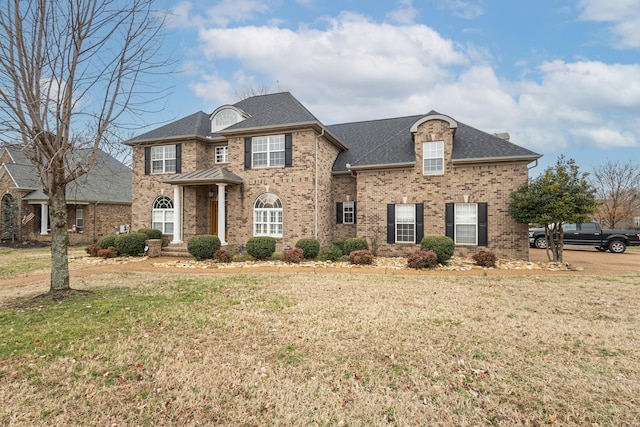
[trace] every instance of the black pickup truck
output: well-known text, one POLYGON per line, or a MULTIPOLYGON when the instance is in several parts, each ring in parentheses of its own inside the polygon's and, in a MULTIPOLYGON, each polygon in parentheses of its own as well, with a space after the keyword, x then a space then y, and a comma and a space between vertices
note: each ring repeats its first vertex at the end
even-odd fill
MULTIPOLYGON (((604 251, 608 250, 613 253, 622 253, 626 251, 627 246, 640 246, 640 231, 636 230, 610 230, 602 229, 599 223, 593 222, 588 223, 568 224, 563 224, 564 240, 564 245, 576 245, 593 246, 600 251, 604 251)), ((547 244, 544 228, 531 228, 529 231, 529 240, 530 246, 542 249, 546 248, 547 244)))

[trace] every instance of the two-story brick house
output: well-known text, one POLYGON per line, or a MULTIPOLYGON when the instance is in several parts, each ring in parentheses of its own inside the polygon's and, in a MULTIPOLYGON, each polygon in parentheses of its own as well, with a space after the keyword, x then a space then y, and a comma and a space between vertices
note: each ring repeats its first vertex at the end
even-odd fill
POLYGON ((424 235, 448 235, 456 241, 457 253, 468 254, 486 246, 502 257, 528 259, 527 226, 515 223, 508 214, 509 194, 528 179, 528 165, 541 156, 501 137, 483 132, 436 112, 414 116, 325 126, 288 92, 252 97, 232 105, 221 106, 210 114, 198 112, 127 141, 133 149, 133 199, 132 228, 156 228, 171 236, 175 244, 195 235, 209 233, 218 235, 225 245, 243 246, 251 236, 270 235, 278 240, 278 251, 294 246, 299 238, 316 237, 325 248, 334 241, 356 236, 365 237, 380 255, 400 255, 415 248, 424 235))

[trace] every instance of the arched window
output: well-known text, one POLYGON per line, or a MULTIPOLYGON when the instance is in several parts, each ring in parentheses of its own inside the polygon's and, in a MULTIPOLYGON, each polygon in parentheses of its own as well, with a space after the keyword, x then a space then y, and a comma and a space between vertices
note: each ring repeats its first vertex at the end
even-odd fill
POLYGON ((165 196, 160 196, 154 201, 152 215, 152 228, 159 230, 164 234, 173 234, 173 229, 174 213, 172 200, 165 196))
POLYGON ((269 193, 264 193, 258 197, 254 205, 254 236, 261 236, 282 237, 283 233, 283 210, 281 201, 276 195, 269 193))

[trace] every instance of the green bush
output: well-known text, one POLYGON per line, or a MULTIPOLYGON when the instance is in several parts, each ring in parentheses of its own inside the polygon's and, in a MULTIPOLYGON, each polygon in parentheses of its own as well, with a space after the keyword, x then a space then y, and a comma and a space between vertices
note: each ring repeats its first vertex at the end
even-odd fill
POLYGON ((340 250, 342 255, 346 254, 345 253, 344 248, 344 241, 342 240, 338 241, 334 241, 332 245, 337 246, 340 250))
POLYGON ((313 238, 304 238, 296 241, 295 247, 303 250, 303 255, 305 259, 309 259, 316 258, 320 251, 320 244, 318 240, 313 238))
POLYGON ((347 255, 354 251, 367 250, 369 249, 366 239, 362 238, 349 238, 344 241, 343 246, 343 254, 347 255))
POLYGON ((304 257, 304 251, 302 248, 296 247, 297 248, 289 249, 284 251, 284 257, 285 261, 290 263, 294 263, 296 264, 301 262, 304 257))
POLYGON ((409 268, 419 269, 432 268, 436 266, 438 262, 436 253, 431 250, 416 250, 411 252, 406 256, 407 260, 407 264, 409 268))
POLYGON ((349 255, 349 259, 352 264, 359 265, 369 265, 373 263, 374 258, 372 253, 368 250, 354 250, 349 255))
POLYGON ((497 258, 494 252, 487 250, 480 250, 479 252, 472 254, 472 258, 476 263, 478 265, 484 267, 495 267, 497 258))
POLYGON ((453 255, 455 247, 454 241, 450 238, 446 236, 425 236, 421 242, 421 249, 431 250, 435 252, 439 263, 446 263, 453 255))
POLYGON ((107 249, 108 247, 115 246, 115 240, 117 236, 118 235, 112 234, 110 235, 106 235, 99 239, 97 244, 100 250, 101 249, 107 249))
POLYGON ((230 252, 226 249, 222 248, 223 249, 218 249, 214 254, 213 256, 216 261, 222 263, 228 263, 232 261, 232 256, 230 252))
POLYGON ((248 254, 257 259, 261 260, 266 259, 272 256, 275 251, 276 242, 275 238, 268 236, 258 236, 256 237, 252 237, 247 241, 246 248, 248 254))
POLYGON ((137 231, 139 233, 145 234, 147 237, 147 239, 162 239, 163 235, 161 231, 156 229, 150 229, 144 228, 137 231))
POLYGON ((221 245, 220 239, 216 236, 208 234, 197 235, 189 239, 187 243, 187 251, 197 260, 208 259, 212 258, 215 252, 220 249, 221 245))
POLYGON ((146 235, 139 233, 131 233, 127 234, 120 234, 116 236, 114 246, 120 255, 127 256, 137 256, 144 253, 146 235))
POLYGON ((336 244, 332 244, 323 255, 325 259, 329 260, 334 261, 338 260, 343 254, 341 249, 336 244))

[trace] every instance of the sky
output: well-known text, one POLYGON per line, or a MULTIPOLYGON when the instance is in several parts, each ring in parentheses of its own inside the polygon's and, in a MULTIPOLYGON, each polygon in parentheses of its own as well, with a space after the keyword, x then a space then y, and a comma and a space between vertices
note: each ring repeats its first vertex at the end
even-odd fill
POLYGON ((175 60, 175 72, 159 77, 157 84, 172 89, 164 104, 150 108, 162 110, 140 120, 154 127, 201 110, 210 113, 220 105, 238 102, 250 88, 268 87, 273 91, 288 90, 325 125, 421 114, 434 110, 487 132, 509 132, 513 142, 543 155, 531 176, 554 164, 559 155, 575 159, 584 172, 610 161, 640 160, 640 0, 547 0, 525 1, 503 0, 267 0, 178 1, 158 0, 167 17, 163 53, 175 60))

